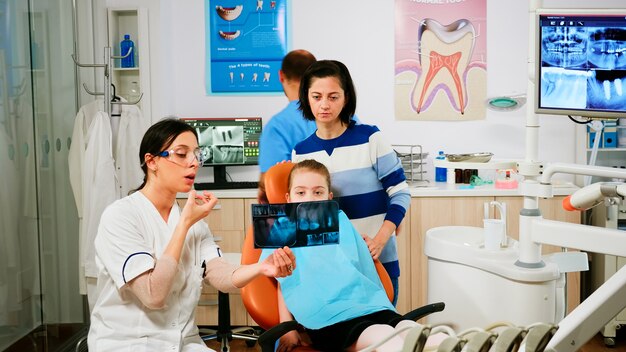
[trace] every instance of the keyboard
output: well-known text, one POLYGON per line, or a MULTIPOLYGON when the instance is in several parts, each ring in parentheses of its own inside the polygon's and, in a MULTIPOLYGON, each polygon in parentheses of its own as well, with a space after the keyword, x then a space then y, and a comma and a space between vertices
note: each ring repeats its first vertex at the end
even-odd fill
POLYGON ((196 183, 194 188, 197 190, 216 190, 237 189, 254 189, 258 188, 258 181, 234 181, 233 182, 219 183, 196 183))

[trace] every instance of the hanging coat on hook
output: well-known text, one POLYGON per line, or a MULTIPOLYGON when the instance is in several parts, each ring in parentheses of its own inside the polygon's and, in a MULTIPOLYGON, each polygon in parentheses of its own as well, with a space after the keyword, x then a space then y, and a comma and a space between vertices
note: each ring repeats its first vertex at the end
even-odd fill
POLYGON ((114 201, 123 197, 140 185, 143 180, 143 173, 139 165, 139 147, 142 136, 150 125, 150 120, 144 117, 136 105, 122 105, 121 117, 110 117, 104 112, 104 99, 97 99, 83 106, 79 111, 75 120, 72 141, 68 156, 70 181, 79 215, 80 257, 79 267, 81 281, 80 288, 82 294, 88 294, 88 288, 85 278, 95 278, 97 274, 94 244, 100 217, 105 208, 114 201))

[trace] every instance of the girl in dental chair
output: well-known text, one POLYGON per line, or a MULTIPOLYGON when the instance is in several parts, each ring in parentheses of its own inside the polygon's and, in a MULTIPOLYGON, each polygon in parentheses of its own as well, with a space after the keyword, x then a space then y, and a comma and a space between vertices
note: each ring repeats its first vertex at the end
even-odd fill
MULTIPOLYGON (((395 309, 389 300, 383 287, 365 241, 352 225, 344 213, 339 210, 339 244, 311 247, 301 247, 292 249, 298 260, 298 266, 289 277, 278 279, 280 289, 278 293, 280 322, 296 319, 304 328, 305 335, 295 331, 291 331, 281 337, 277 351, 286 352, 299 345, 310 345, 322 351, 352 351, 359 350, 371 345, 392 334, 396 330, 409 326, 413 329, 421 329, 419 325, 413 321, 404 319, 395 309)), ((313 160, 304 160, 294 165, 289 177, 289 192, 286 196, 286 202, 301 202, 330 200, 334 196, 330 190, 330 175, 328 169, 322 164, 313 160)), ((398 334, 381 346, 375 351, 387 351, 414 350, 414 346, 404 346, 415 342, 405 341, 405 337, 411 329, 398 334)), ((271 254, 271 250, 264 249, 260 260, 271 254)))

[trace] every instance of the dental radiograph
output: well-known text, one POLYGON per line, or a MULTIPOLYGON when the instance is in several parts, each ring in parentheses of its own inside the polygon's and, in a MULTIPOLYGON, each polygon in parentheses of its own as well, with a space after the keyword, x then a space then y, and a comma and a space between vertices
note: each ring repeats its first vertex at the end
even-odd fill
POLYGON ((588 106, 592 108, 621 111, 626 109, 626 95, 623 90, 623 83, 626 78, 626 70, 593 70, 589 76, 588 81, 589 88, 588 91, 588 106))
POLYGON ((590 34, 590 41, 588 55, 588 60, 594 67, 598 68, 611 70, 618 69, 626 69, 626 29, 622 28, 605 28, 594 32, 590 34))
POLYGON ((565 68, 582 68, 586 67, 587 55, 588 35, 585 28, 579 27, 569 27, 560 26, 556 27, 542 27, 543 39, 541 44, 542 52, 542 60, 546 65, 565 68))
POLYGON ((554 26, 552 27, 542 27, 541 51, 542 69, 541 80, 542 106, 556 108, 590 109, 621 111, 626 109, 626 96, 623 90, 623 82, 626 75, 626 28, 595 28, 564 26, 554 26))

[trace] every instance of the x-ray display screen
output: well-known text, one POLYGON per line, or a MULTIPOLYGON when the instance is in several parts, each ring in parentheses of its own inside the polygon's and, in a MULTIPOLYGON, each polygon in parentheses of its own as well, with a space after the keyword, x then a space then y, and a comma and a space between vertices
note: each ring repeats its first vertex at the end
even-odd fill
POLYGON ((206 158, 202 166, 229 165, 254 165, 258 164, 259 149, 259 140, 262 128, 262 120, 259 116, 250 118, 183 118, 185 122, 195 128, 198 135, 199 145, 206 158))
POLYGON ((626 9, 619 13, 607 11, 602 12, 585 10, 573 10, 569 14, 559 10, 552 10, 552 14, 539 12, 538 19, 537 61, 536 90, 536 112, 541 113, 574 115, 592 117, 626 117, 626 9))
POLYGON ((286 246, 295 247, 327 245, 339 243, 338 204, 334 201, 318 201, 314 202, 273 204, 252 204, 254 243, 255 248, 278 248, 286 246))

